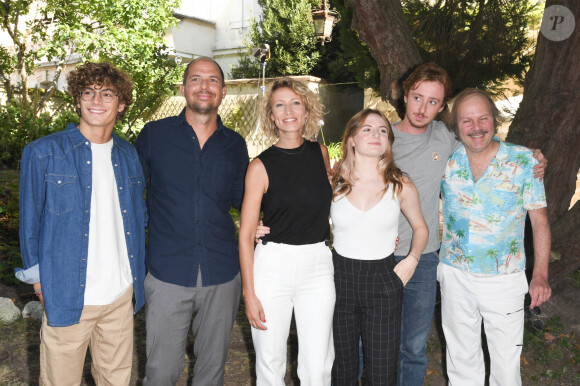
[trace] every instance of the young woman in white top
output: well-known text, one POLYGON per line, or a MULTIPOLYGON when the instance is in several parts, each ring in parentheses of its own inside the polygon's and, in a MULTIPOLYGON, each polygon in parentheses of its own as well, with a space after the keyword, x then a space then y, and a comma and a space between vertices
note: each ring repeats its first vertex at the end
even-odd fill
POLYGON ((333 245, 333 258, 335 273, 336 300, 333 322, 335 357, 333 372, 334 385, 358 385, 359 353, 359 341, 362 337, 364 357, 369 385, 395 385, 400 335, 402 298, 404 286, 412 276, 428 239, 428 230, 421 211, 417 190, 411 181, 394 164, 392 153, 393 134, 390 124, 384 115, 377 110, 365 109, 354 116, 347 124, 342 143, 343 158, 339 162, 332 179, 333 195, 331 210, 334 240, 333 245), (408 256, 397 264, 393 255, 397 236, 398 220, 401 210, 413 228, 413 242, 408 256))

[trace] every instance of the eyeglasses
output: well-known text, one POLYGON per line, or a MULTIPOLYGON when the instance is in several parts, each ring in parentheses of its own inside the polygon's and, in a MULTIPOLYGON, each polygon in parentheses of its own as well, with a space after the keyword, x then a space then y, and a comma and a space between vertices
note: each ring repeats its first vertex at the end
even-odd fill
POLYGON ((113 101, 117 95, 116 95, 114 91, 109 89, 97 90, 88 88, 80 91, 80 98, 85 101, 92 101, 97 93, 100 95, 101 100, 105 103, 109 103, 113 101))

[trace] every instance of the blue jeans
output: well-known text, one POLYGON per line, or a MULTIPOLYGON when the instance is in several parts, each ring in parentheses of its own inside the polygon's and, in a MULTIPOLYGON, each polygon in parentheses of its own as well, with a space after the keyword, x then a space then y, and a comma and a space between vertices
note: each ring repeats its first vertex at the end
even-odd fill
MULTIPOLYGON (((422 254, 419 263, 414 274, 404 289, 402 316, 401 339, 397 374, 399 386, 422 386, 427 367, 426 344, 432 322, 436 298, 437 282, 437 267, 439 260, 437 252, 422 254)), ((397 263, 407 256, 395 256, 397 263)))

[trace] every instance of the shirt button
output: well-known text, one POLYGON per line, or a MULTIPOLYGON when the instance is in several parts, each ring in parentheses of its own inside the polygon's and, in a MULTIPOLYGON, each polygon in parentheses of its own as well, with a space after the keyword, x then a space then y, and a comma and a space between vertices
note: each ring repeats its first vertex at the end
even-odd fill
POLYGON ((123 210, 123 213, 127 213, 127 210, 123 210))
POLYGON ((62 182, 63 181, 59 180, 58 179, 57 184, 61 184, 62 182))
POLYGON ((84 284, 82 282, 80 286, 83 287, 84 287, 84 284))
POLYGON ((87 210, 85 210, 85 212, 87 215, 89 211, 87 210))
POLYGON ((119 190, 123 190, 123 187, 119 187, 119 190))
POLYGON ((86 233, 83 235, 86 237, 89 235, 86 233))
POLYGON ((90 185, 89 186, 88 184, 87 189, 90 189, 90 185))
POLYGON ((197 224, 200 224, 200 220, 197 220, 197 224))
POLYGON ((135 255, 130 255, 130 258, 133 258, 134 256, 135 255))
POLYGON ((199 241, 197 241, 197 245, 200 245, 202 243, 199 241))
POLYGON ((91 162, 92 161, 87 161, 87 164, 90 164, 91 162))
POLYGON ((89 144, 88 140, 86 143, 85 141, 85 145, 89 145, 89 144))
POLYGON ((130 235, 130 232, 126 232, 127 235, 130 235))
POLYGON ((115 163, 114 166, 117 167, 118 167, 118 164, 115 163))

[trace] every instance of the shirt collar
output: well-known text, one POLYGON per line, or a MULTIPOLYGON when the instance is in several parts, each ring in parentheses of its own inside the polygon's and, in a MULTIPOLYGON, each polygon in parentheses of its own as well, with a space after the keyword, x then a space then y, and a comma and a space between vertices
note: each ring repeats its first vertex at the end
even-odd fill
MULTIPOLYGON (((509 149, 508 145, 498 137, 494 135, 493 140, 498 141, 500 145, 498 150, 494 158, 491 162, 494 162, 494 160, 497 160, 499 166, 508 160, 509 156, 509 149)), ((457 155, 467 160, 468 158, 465 147, 463 144, 456 150, 457 155)))
MULTIPOLYGON (((183 109, 179 115, 177 115, 175 120, 174 121, 174 125, 177 126, 190 126, 186 119, 185 113, 186 109, 187 108, 183 108, 183 109)), ((221 133, 222 133, 227 136, 228 136, 232 133, 228 130, 225 130, 226 127, 224 125, 220 115, 218 113, 217 118, 217 127, 218 125, 216 132, 221 133)))
MULTIPOLYGON (((69 123, 65 130, 69 137, 74 148, 90 142, 80 131, 75 123, 69 123)), ((120 146, 120 142, 122 139, 113 131, 112 135, 113 141, 113 147, 120 149, 127 154, 128 150, 124 146, 120 146)))

